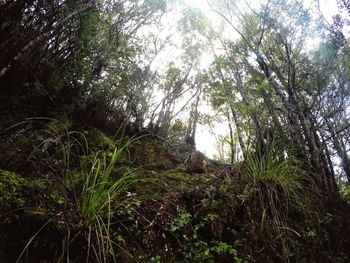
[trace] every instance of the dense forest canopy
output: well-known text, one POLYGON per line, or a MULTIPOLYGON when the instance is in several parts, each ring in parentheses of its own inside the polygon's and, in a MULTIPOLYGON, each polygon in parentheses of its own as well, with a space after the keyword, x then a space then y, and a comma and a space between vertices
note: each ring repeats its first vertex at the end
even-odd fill
POLYGON ((227 127, 229 133, 218 136, 218 157, 232 162, 243 158, 243 153, 249 148, 259 147, 259 151, 265 151, 273 140, 283 140, 297 149, 300 158, 325 172, 324 183, 330 187, 334 183, 335 175, 350 179, 348 119, 349 106, 348 97, 349 88, 348 53, 349 7, 347 1, 338 1, 339 14, 334 16, 331 23, 325 19, 317 1, 308 3, 300 1, 273 1, 250 3, 243 1, 208 1, 204 3, 210 10, 201 9, 188 5, 184 2, 151 0, 149 1, 3 1, 1 5, 1 46, 3 51, 0 59, 1 71, 1 125, 3 129, 27 117, 39 116, 44 117, 64 114, 79 122, 84 119, 84 124, 102 127, 124 122, 135 130, 145 129, 171 141, 174 136, 178 142, 194 147, 197 124, 211 125, 216 119, 227 127))
MULTIPOLYGON (((209 0, 194 4, 189 1, 163 0, 1 0, 0 5, 0 133, 4 145, 14 142, 29 129, 21 126, 30 124, 31 129, 38 129, 50 120, 68 123, 64 139, 47 139, 42 133, 37 148, 48 150, 50 143, 62 144, 58 155, 64 158, 64 174, 78 169, 73 160, 69 162, 74 150, 82 154, 82 149, 66 150, 79 141, 80 146, 86 143, 76 137, 78 133, 83 137, 95 129, 111 136, 153 136, 161 141, 177 161, 186 162, 200 140, 200 144, 204 151, 215 152, 214 157, 220 163, 243 166, 242 174, 269 176, 269 170, 274 164, 285 165, 286 169, 274 170, 275 174, 297 175, 334 199, 349 192, 346 187, 350 179, 350 1, 336 0, 337 12, 331 19, 325 17, 326 4, 322 1, 276 0, 247 1, 243 0, 209 0), (199 127, 208 131, 216 138, 216 150, 210 149, 209 139, 198 133, 199 127)), ((287 217, 287 212, 277 213, 278 207, 285 205, 277 202, 278 196, 267 198, 261 189, 260 201, 261 207, 272 206, 270 217, 276 228, 282 228, 281 222, 287 217)), ((2 149, 1 171, 21 172, 34 155, 30 152, 21 165, 17 165, 8 150, 2 149)), ((93 160, 93 172, 104 163, 109 174, 119 158, 118 150, 93 160)), ((286 196, 297 194, 299 185, 285 187, 285 180, 270 193, 281 191, 286 196)), ((94 212, 82 210, 88 226, 93 220, 94 212)), ((55 135, 62 129, 50 124, 45 129, 55 135)), ((283 259, 287 261, 287 245, 282 239, 283 259)), ((83 186, 82 194, 89 193, 91 188, 83 186)), ((39 169, 35 166, 29 174, 33 175, 39 169)), ((65 188, 67 200, 71 192, 65 188)), ((57 164, 49 165, 54 170, 57 164)), ((117 185, 108 195, 117 190, 117 185)), ((84 148, 84 156, 89 151, 84 148)))

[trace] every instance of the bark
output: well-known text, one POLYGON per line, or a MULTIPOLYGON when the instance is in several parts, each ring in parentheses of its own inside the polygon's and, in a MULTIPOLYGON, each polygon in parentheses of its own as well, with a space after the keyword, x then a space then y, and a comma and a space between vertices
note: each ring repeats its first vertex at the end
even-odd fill
POLYGON ((201 93, 200 91, 195 100, 195 101, 192 105, 191 109, 190 116, 187 129, 186 136, 186 142, 190 144, 194 149, 195 147, 195 138, 198 120, 199 118, 198 108, 200 99, 200 95, 201 93))
POLYGON ((233 132, 233 128, 231 122, 230 114, 229 112, 227 113, 228 123, 229 130, 230 142, 229 140, 230 146, 230 163, 233 164, 235 160, 235 146, 233 132))
MULTIPOLYGON (((247 96, 246 92, 244 92, 244 85, 241 77, 239 71, 238 71, 234 61, 232 61, 230 56, 229 55, 230 61, 231 61, 234 68, 232 71, 233 76, 235 83, 235 84, 232 88, 236 90, 241 96, 244 104, 248 107, 252 104, 251 102, 247 96)), ((266 146, 265 146, 263 134, 259 119, 257 115, 253 113, 250 116, 255 127, 256 139, 257 150, 262 152, 265 150, 266 146)), ((222 81, 224 84, 225 78, 225 77, 221 69, 219 69, 219 73, 222 81)), ((229 90, 227 86, 227 96, 231 97, 232 95, 232 90, 229 90)))
POLYGON ((238 118, 234 108, 231 104, 230 106, 230 109, 235 123, 237 132, 238 140, 240 146, 244 156, 245 156, 246 152, 246 149, 245 144, 243 138, 243 133, 241 127, 242 126, 238 118))
POLYGON ((332 134, 335 134, 332 138, 333 145, 336 151, 338 156, 341 160, 342 167, 348 181, 350 182, 350 161, 343 143, 342 143, 340 138, 339 138, 331 124, 330 124, 328 120, 327 121, 327 126, 329 130, 332 134))
MULTIPOLYGON (((331 158, 331 153, 330 155, 329 149, 327 144, 324 144, 323 146, 325 154, 326 159, 329 166, 330 171, 332 175, 331 179, 331 183, 333 187, 332 186, 333 193, 338 194, 339 192, 337 184, 335 178, 335 174, 334 169, 331 158)), ((321 133, 321 138, 323 142, 324 140, 324 138, 322 134, 321 133)))

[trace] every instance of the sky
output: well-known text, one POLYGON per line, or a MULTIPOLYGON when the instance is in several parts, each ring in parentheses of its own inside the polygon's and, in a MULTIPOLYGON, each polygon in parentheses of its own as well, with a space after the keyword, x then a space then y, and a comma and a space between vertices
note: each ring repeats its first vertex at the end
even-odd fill
MULTIPOLYGON (((213 158, 217 151, 216 148, 216 138, 220 135, 228 135, 228 128, 226 123, 222 122, 217 122, 213 125, 215 126, 212 132, 210 130, 206 125, 199 124, 197 128, 196 139, 196 148, 200 151, 206 154, 209 158, 213 158)), ((328 22, 331 23, 333 15, 337 13, 337 5, 335 0, 319 0, 320 9, 323 15, 328 22)), ((196 7, 203 11, 211 20, 219 19, 216 14, 211 11, 207 3, 207 0, 183 0, 187 4, 196 7)), ((204 105, 201 110, 203 110, 208 114, 211 110, 210 105, 204 105)), ((305 0, 304 3, 305 7, 310 7, 314 0, 305 0)))

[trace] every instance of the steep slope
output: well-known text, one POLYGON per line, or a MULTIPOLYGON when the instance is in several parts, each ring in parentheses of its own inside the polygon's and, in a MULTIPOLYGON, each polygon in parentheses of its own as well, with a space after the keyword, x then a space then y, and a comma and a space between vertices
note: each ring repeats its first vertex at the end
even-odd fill
POLYGON ((125 138, 113 139, 96 130, 78 134, 61 133, 55 137, 50 133, 42 133, 39 129, 25 128, 2 137, 0 183, 0 262, 61 262, 188 262, 348 262, 350 242, 350 207, 338 197, 328 196, 308 181, 302 181, 297 189, 298 200, 282 188, 281 182, 273 179, 253 181, 245 176, 247 164, 242 163, 231 166, 207 159, 203 173, 190 172, 186 163, 181 163, 172 156, 157 138, 146 136, 134 141, 125 138), (88 149, 83 150, 83 138, 88 138, 88 149), (97 175, 92 183, 86 180, 91 173, 97 175), (119 156, 115 155, 115 147, 121 150, 119 156), (115 181, 119 184, 109 192, 115 181), (108 180, 101 181, 106 175, 108 180))

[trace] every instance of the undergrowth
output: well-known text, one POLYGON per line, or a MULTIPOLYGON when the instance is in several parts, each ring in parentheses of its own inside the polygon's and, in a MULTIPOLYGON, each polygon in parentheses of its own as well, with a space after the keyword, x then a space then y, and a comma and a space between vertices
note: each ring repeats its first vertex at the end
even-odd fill
POLYGON ((238 256, 237 247, 237 241, 230 244, 223 241, 215 240, 206 240, 201 237, 200 231, 202 231, 209 227, 211 223, 219 216, 215 214, 208 214, 197 223, 193 225, 193 219, 191 214, 187 212, 179 213, 179 217, 170 223, 171 232, 175 235, 183 250, 184 262, 191 263, 213 263, 218 261, 223 262, 243 263, 244 261, 238 256))
MULTIPOLYGON (((114 249, 118 244, 112 239, 111 227, 115 222, 115 213, 131 198, 126 195, 127 190, 134 184, 139 181, 136 177, 136 170, 121 166, 117 164, 129 145, 139 138, 129 138, 119 135, 111 138, 102 134, 103 146, 89 147, 88 140, 83 132, 71 130, 70 122, 66 119, 62 121, 45 118, 32 118, 6 129, 3 133, 14 132, 14 140, 19 129, 27 135, 20 138, 17 147, 28 150, 24 162, 37 164, 38 160, 42 160, 39 166, 50 167, 54 176, 53 180, 58 182, 64 197, 65 214, 70 215, 72 210, 80 217, 81 225, 75 235, 71 237, 71 232, 68 228, 68 236, 62 241, 64 245, 60 261, 69 261, 70 246, 78 236, 83 235, 87 243, 86 255, 86 261, 103 262, 117 261, 114 249)), ((21 253, 20 257, 30 249, 30 245, 43 228, 29 239, 21 253)), ((22 158, 16 152, 10 151, 6 153, 6 158, 22 158)), ((68 222, 74 222, 73 218, 68 222)))
MULTIPOLYGON (((339 241, 332 236, 334 232, 339 236, 346 231, 346 220, 339 217, 336 210, 325 206, 319 200, 320 196, 314 191, 312 181, 302 169, 300 164, 294 157, 293 151, 281 143, 274 142, 272 146, 263 153, 251 152, 246 154, 244 162, 231 166, 213 162, 211 170, 204 174, 188 174, 181 164, 177 163, 160 141, 124 136, 122 131, 112 138, 96 130, 75 131, 68 120, 34 118, 15 126, 3 132, 1 149, 0 190, 0 226, 1 233, 0 262, 4 257, 9 262, 39 262, 43 260, 50 262, 204 262, 299 262, 304 258, 311 258, 310 262, 317 262, 325 256, 330 260, 334 254, 337 258, 333 262, 346 262, 347 254, 343 252, 348 243, 346 238, 339 241), (341 245, 338 251, 330 249, 331 244, 341 245), (146 185, 138 182, 153 182, 146 185)), ((345 200, 347 195, 347 184, 340 188, 345 200)))
POLYGON ((347 182, 341 181, 337 184, 339 184, 339 191, 340 195, 344 201, 345 200, 349 205, 350 203, 350 182, 347 182))
POLYGON ((111 226, 114 214, 127 199, 125 193, 131 185, 135 184, 137 180, 134 175, 135 171, 131 170, 122 173, 118 178, 112 179, 111 176, 116 167, 116 163, 123 151, 131 141, 129 141, 112 152, 96 153, 90 171, 84 177, 86 178, 82 189, 80 209, 84 224, 88 227, 88 246, 87 261, 89 257, 90 247, 94 251, 95 255, 99 262, 106 262, 109 253, 113 258, 115 262, 115 257, 113 241, 111 237, 111 226), (94 245, 91 241, 92 231, 95 231, 95 236, 97 240, 94 245))
POLYGON ((289 209, 292 207, 301 209, 301 205, 303 200, 303 181, 307 177, 300 167, 300 163, 295 159, 291 150, 287 148, 283 143, 274 141, 270 147, 263 153, 259 152, 252 152, 247 154, 243 166, 241 170, 243 179, 246 183, 246 187, 245 192, 257 198, 260 209, 262 212, 260 226, 261 233, 275 233, 272 237, 274 241, 279 240, 281 244, 282 252, 286 261, 289 262, 289 256, 288 241, 290 235, 301 236, 298 232, 289 227, 287 221, 289 209))

